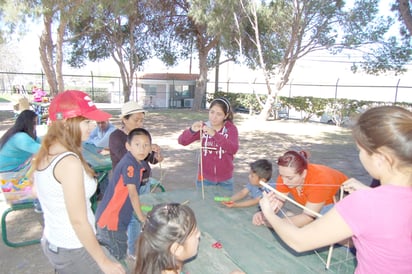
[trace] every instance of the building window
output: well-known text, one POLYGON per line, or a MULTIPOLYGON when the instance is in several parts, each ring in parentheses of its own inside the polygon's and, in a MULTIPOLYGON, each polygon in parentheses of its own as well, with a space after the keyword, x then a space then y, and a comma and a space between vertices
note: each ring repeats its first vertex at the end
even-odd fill
POLYGON ((175 85, 174 88, 174 97, 177 98, 190 98, 194 97, 192 95, 191 89, 189 85, 175 85))
POLYGON ((155 85, 151 85, 143 84, 142 87, 146 92, 146 96, 156 96, 157 94, 157 86, 155 85))

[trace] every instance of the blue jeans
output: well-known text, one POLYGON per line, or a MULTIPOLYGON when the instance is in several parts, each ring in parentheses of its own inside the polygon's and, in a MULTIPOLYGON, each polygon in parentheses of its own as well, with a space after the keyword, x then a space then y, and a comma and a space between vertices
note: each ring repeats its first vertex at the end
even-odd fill
POLYGON ((126 231, 112 231, 108 230, 105 228, 100 228, 98 225, 96 229, 97 230, 97 234, 96 235, 98 240, 100 244, 109 250, 111 255, 117 259, 119 261, 124 260, 126 257, 127 245, 127 235, 126 231))
POLYGON ((331 204, 323 206, 320 212, 321 215, 323 215, 327 213, 334 205, 332 202, 331 204))
MULTIPOLYGON (((234 182, 233 178, 230 178, 230 179, 216 183, 205 179, 203 181, 203 185, 207 187, 215 186, 217 191, 220 192, 219 190, 223 190, 225 195, 232 195, 233 193, 234 186, 234 182)), ((202 188, 202 183, 199 179, 196 183, 197 190, 202 188)), ((218 195, 222 195, 224 194, 216 193, 214 194, 218 195)))
MULTIPOLYGON (((135 254, 135 247, 137 239, 141 231, 141 224, 139 220, 137 218, 135 214, 132 214, 132 217, 127 229, 128 241, 127 239, 128 250, 128 254, 134 256, 135 254)), ((139 195, 144 195, 142 194, 150 193, 150 179, 149 182, 145 185, 140 187, 139 191, 139 195)))

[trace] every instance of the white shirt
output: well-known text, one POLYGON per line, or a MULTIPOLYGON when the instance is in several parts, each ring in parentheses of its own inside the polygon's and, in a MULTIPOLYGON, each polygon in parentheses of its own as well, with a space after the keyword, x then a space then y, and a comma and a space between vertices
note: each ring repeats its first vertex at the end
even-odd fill
MULTIPOLYGON (((66 152, 59 155, 52 161, 48 167, 42 170, 36 170, 34 173, 34 180, 37 190, 38 197, 40 201, 44 215, 45 225, 43 235, 50 243, 60 247, 70 249, 81 248, 82 246, 71 224, 65 204, 62 186, 56 179, 53 174, 53 171, 57 163, 63 158, 69 155, 77 155, 72 152, 66 152)), ((95 229, 95 218, 91 208, 90 197, 96 192, 97 183, 95 179, 91 177, 83 170, 84 178, 85 196, 88 220, 94 231, 95 229)))

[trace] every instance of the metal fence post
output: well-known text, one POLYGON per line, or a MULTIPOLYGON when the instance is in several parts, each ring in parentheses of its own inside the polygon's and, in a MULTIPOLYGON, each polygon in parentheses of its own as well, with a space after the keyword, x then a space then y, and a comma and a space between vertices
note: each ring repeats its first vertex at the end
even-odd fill
POLYGON ((338 78, 335 85, 335 104, 337 99, 338 85, 340 78, 338 78))
POLYGON ((45 90, 44 85, 44 77, 45 75, 42 69, 41 72, 41 82, 42 90, 45 90))
POLYGON ((94 82, 93 71, 91 71, 91 88, 92 96, 92 100, 94 100, 94 82))
POLYGON ((396 105, 397 101, 397 97, 399 85, 401 79, 399 78, 396 85, 395 94, 394 104, 396 105))

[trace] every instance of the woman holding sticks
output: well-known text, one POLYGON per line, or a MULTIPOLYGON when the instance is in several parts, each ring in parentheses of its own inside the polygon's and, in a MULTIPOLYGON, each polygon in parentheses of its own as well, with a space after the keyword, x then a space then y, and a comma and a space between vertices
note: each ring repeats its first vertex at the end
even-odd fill
MULTIPOLYGON (((284 197, 278 197, 279 206, 276 210, 285 215, 287 215, 288 219, 294 224, 299 227, 303 226, 311 222, 317 217, 325 213, 333 206, 335 195, 343 182, 348 179, 346 175, 335 169, 322 165, 309 163, 308 158, 308 152, 304 151, 299 152, 291 150, 279 157, 277 162, 279 175, 276 184, 276 189, 285 196, 290 193, 297 205, 304 206, 305 210, 300 213, 293 216, 291 212, 285 213, 281 210, 285 201, 284 197)), ((258 225, 267 224, 262 212, 257 212, 253 218, 253 224, 258 225)))
POLYGON ((332 244, 343 240, 352 237, 357 253, 357 267, 354 273, 412 273, 412 239, 411 235, 412 215, 412 113, 404 108, 393 106, 384 106, 369 109, 361 115, 353 127, 353 136, 359 151, 359 157, 362 164, 372 177, 380 180, 381 186, 374 188, 366 188, 355 191, 340 201, 327 214, 302 228, 298 228, 287 221, 278 217, 273 211, 279 207, 275 192, 265 193, 260 202, 263 214, 275 231, 285 243, 298 252, 303 252, 332 244))
POLYGON ((178 139, 179 144, 185 146, 201 139, 201 158, 198 172, 197 187, 201 187, 202 183, 206 186, 221 186, 233 193, 233 174, 234 166, 233 164, 234 156, 238 150, 239 146, 238 132, 237 128, 233 123, 233 112, 229 101, 225 98, 216 98, 211 102, 209 110, 209 119, 206 123, 202 121, 195 122, 188 128, 182 132, 178 139))

